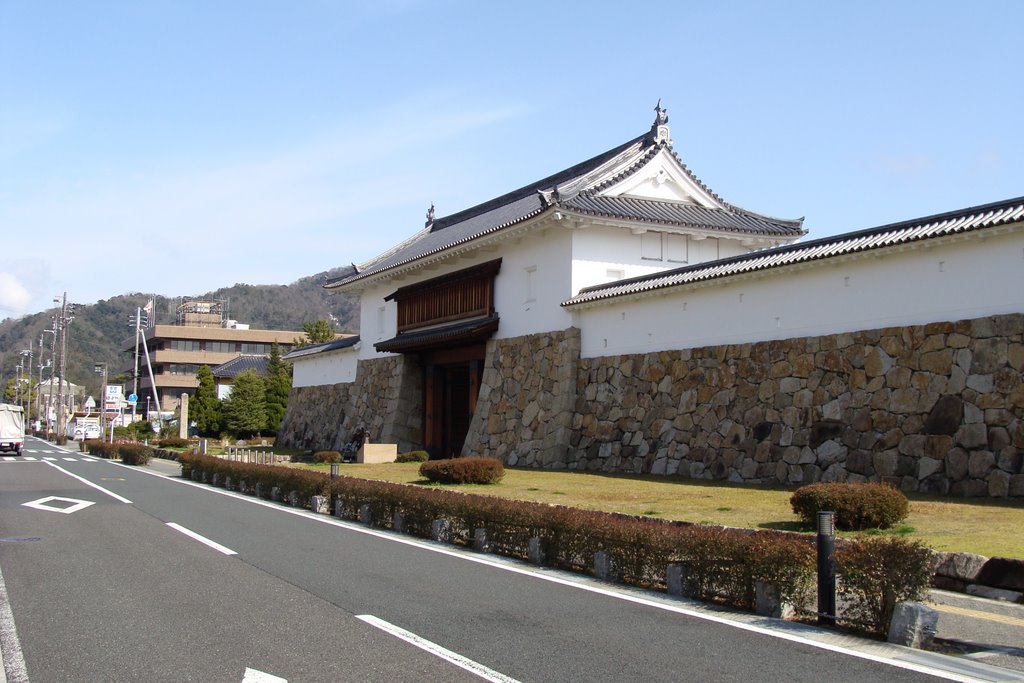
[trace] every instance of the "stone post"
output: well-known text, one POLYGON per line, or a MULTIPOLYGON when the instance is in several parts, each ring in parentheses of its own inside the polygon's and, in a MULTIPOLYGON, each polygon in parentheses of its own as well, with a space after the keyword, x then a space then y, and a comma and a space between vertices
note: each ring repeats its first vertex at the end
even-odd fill
POLYGON ((688 569, 685 564, 675 563, 667 565, 666 572, 666 591, 669 595, 691 597, 691 590, 688 584, 688 569))
POLYGON ((476 551, 481 552, 488 552, 489 548, 488 537, 488 533, 486 528, 476 528, 474 531, 474 535, 473 546, 476 551))
POLYGON ((179 438, 188 438, 189 412, 189 395, 186 393, 182 393, 180 397, 179 433, 179 438))
POLYGON ((372 509, 370 504, 366 503, 359 507, 359 520, 363 525, 370 526, 372 525, 372 509))
POLYGON ((925 649, 930 646, 934 638, 938 620, 938 611, 918 602, 900 602, 895 607, 887 638, 888 642, 915 648, 925 649))
POLYGON ((539 537, 531 537, 528 542, 528 559, 530 563, 538 565, 544 565, 546 560, 543 548, 542 539, 539 537))

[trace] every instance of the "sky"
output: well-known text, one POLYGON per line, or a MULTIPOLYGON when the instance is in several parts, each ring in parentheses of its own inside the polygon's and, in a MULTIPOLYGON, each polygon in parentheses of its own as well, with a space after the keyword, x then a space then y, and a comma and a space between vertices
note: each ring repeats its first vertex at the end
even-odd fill
POLYGON ((54 296, 85 304, 132 292, 191 297, 234 284, 284 284, 337 267, 365 262, 421 229, 430 204, 444 217, 583 161, 649 130, 658 98, 667 109, 675 153, 726 202, 783 219, 803 217, 812 239, 1024 195, 1024 54, 1018 49, 1024 2, 986 1, 751 2, 722 0, 676 2, 570 1, 342 0, 125 0, 0 0, 0 319, 52 309, 54 296))

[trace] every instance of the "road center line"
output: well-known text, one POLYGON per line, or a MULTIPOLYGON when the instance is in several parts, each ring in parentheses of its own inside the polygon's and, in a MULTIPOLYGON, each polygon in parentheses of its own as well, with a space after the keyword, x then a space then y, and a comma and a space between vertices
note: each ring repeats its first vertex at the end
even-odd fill
POLYGON ((75 474, 52 462, 47 461, 44 463, 79 481, 102 492, 123 503, 130 504, 133 502, 88 480, 75 474))
POLYGON ((238 553, 205 537, 178 524, 169 521, 166 526, 168 526, 226 555, 234 555, 238 553))
POLYGON ((493 670, 479 663, 462 656, 426 639, 372 615, 356 615, 357 618, 373 626, 472 673, 485 680, 497 683, 519 683, 517 680, 493 670))

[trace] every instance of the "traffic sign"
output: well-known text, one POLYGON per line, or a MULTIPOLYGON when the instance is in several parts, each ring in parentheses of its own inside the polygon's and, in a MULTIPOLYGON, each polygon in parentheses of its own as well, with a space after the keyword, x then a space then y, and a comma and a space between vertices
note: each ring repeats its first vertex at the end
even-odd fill
POLYGON ((138 399, 137 395, 135 393, 131 393, 128 397, 128 402, 132 404, 137 403, 138 399))

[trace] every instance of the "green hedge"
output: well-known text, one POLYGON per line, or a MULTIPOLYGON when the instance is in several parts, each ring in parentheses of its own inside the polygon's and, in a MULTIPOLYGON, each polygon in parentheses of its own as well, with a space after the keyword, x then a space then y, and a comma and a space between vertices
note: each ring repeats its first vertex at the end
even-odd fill
POLYGON ((429 453, 426 451, 419 450, 415 451, 405 452, 397 454, 395 462, 401 463, 414 462, 426 462, 429 458, 429 453))
POLYGON ((496 458, 488 457, 462 457, 453 459, 430 460, 422 463, 419 469, 419 473, 432 482, 447 484, 490 484, 497 483, 504 475, 504 467, 502 462, 496 458))
POLYGON ((313 455, 313 462, 323 464, 336 463, 340 463, 342 459, 340 451, 328 450, 323 451, 316 451, 313 455))
POLYGON ((858 531, 875 528, 883 529, 888 528, 906 518, 909 513, 909 504, 905 495, 889 485, 878 483, 817 483, 802 487, 793 493, 790 500, 793 511, 807 524, 815 525, 818 511, 832 511, 836 513, 835 522, 838 529, 858 531))
MULTIPOLYGON (((755 583, 762 581, 777 586, 784 601, 812 609, 816 551, 811 536, 766 530, 750 530, 698 525, 507 499, 443 489, 360 479, 346 476, 331 478, 325 473, 289 467, 253 465, 184 452, 180 459, 184 478, 230 477, 233 482, 244 481, 249 492, 259 483, 262 497, 270 498, 274 486, 285 495, 294 490, 305 507, 313 495, 328 496, 332 507, 343 519, 358 520, 363 506, 368 506, 370 523, 377 527, 394 528, 397 513, 404 533, 430 539, 434 519, 447 520, 455 544, 472 546, 475 529, 485 528, 490 552, 526 560, 531 539, 539 537, 546 565, 586 573, 592 572, 594 552, 607 551, 622 582, 640 586, 664 589, 666 566, 675 562, 687 567, 687 593, 693 597, 748 609, 753 608, 755 583)), ((911 599, 928 588, 930 551, 922 545, 897 538, 840 541, 836 558, 849 608, 839 616, 840 622, 874 631, 882 621, 887 625, 896 600, 911 599)))
POLYGON ((135 465, 146 465, 154 455, 154 449, 148 446, 134 442, 117 442, 112 444, 101 440, 86 440, 86 446, 89 454, 108 459, 120 459, 124 464, 135 465))

